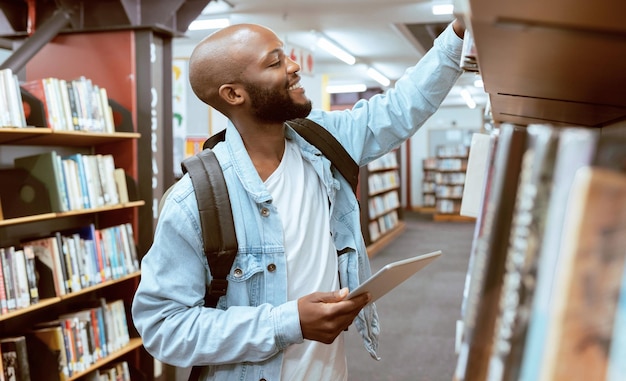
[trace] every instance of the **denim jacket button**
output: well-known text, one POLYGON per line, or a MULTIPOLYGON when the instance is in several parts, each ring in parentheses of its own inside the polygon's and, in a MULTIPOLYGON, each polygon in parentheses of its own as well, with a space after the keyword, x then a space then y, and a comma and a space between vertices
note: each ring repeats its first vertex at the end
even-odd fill
POLYGON ((270 264, 267 266, 267 270, 270 272, 274 272, 276 269, 276 265, 274 264, 270 264))
POLYGON ((243 270, 239 268, 236 268, 234 271, 234 276, 237 278, 241 278, 243 275, 243 270))
POLYGON ((264 207, 260 210, 262 216, 264 217, 268 217, 270 213, 270 210, 268 208, 264 207))

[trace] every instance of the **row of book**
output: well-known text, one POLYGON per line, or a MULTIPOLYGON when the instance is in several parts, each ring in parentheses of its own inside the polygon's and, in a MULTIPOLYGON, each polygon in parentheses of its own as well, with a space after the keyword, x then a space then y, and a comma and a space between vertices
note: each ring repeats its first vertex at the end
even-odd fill
POLYGON ((398 167, 396 152, 394 151, 389 153, 369 163, 368 163, 367 167, 369 171, 375 171, 387 169, 397 169, 398 167))
POLYGON ((368 227, 370 235, 370 239, 372 242, 375 241, 388 232, 397 226, 399 222, 399 218, 398 213, 396 209, 395 209, 381 216, 376 219, 369 222, 368 227))
MULTIPOLYGON (((62 314, 55 319, 37 324, 22 335, 0 338, 0 380, 13 381, 57 380, 64 381, 88 370, 91 365, 120 350, 130 342, 130 338, 124 303, 121 299, 110 301, 102 299, 86 301, 74 311, 62 314)), ((93 372, 85 374, 87 380, 130 380, 130 372, 127 364, 121 362, 107 365, 93 372), (117 378, 109 378, 113 374, 117 378)))
POLYGON ((93 83, 91 79, 82 76, 72 80, 68 80, 51 77, 28 81, 21 84, 22 88, 27 91, 42 102, 47 125, 51 129, 57 131, 87 131, 92 132, 115 133, 113 114, 108 98, 106 89, 93 83))
POLYGON ((368 201, 369 209, 368 207, 369 218, 374 219, 379 216, 392 210, 400 207, 400 203, 399 198, 398 191, 396 190, 372 197, 368 201))
POLYGON ((626 139, 616 133, 576 127, 556 127, 538 124, 525 127, 504 124, 491 133, 483 172, 475 174, 484 178, 462 307, 462 331, 454 379, 470 381, 485 380, 545 381, 550 380, 624 380, 626 373, 626 229, 626 139))
POLYGON ((26 127, 27 124, 24 109, 22 105, 22 100, 18 78, 10 68, 0 69, 0 127, 26 127))
POLYGON ((377 172, 369 175, 368 180, 368 189, 370 195, 376 194, 384 191, 393 189, 399 186, 399 171, 396 169, 383 172, 377 172))
POLYGON ((32 176, 44 184, 50 198, 50 205, 53 212, 62 212, 102 207, 108 205, 115 205, 128 202, 128 191, 125 171, 121 168, 115 168, 114 157, 110 154, 87 154, 75 153, 64 156, 59 155, 54 149, 44 153, 14 158, 14 166, 25 170, 32 176))
POLYGON ((57 232, 50 236, 24 241, 19 248, 13 246, 0 248, 0 315, 36 304, 42 299, 62 296, 80 291, 85 288, 113 280, 139 271, 139 262, 134 242, 132 225, 128 223, 97 230, 93 224, 74 230, 57 232))

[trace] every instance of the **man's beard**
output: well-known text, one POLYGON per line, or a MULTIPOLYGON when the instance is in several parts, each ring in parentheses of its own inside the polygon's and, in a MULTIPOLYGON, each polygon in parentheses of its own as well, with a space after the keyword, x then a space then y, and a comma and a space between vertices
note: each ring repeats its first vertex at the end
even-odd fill
POLYGON ((288 120, 306 117, 310 112, 312 108, 312 104, 310 100, 303 104, 294 103, 287 92, 272 91, 271 89, 263 88, 254 84, 247 83, 245 87, 250 96, 252 103, 252 111, 255 117, 262 121, 272 123, 282 123, 288 120))

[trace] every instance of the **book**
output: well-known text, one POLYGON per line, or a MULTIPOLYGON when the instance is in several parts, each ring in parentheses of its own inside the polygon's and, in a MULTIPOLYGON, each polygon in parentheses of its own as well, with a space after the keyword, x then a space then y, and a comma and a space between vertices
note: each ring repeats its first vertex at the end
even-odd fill
POLYGON ((477 217, 480 212, 480 208, 484 187, 485 178, 487 175, 490 163, 489 159, 491 147, 491 137, 489 134, 477 133, 473 133, 471 141, 463 191, 460 213, 461 216, 477 217))
POLYGON ((46 127, 47 127, 53 130, 63 130, 64 126, 59 123, 57 112, 55 109, 52 98, 53 94, 50 89, 49 80, 45 78, 23 82, 20 86, 27 91, 40 101, 42 102, 46 123, 46 127))
POLYGON ((25 336, 17 336, 13 337, 7 337, 0 339, 0 350, 2 353, 2 360, 5 379, 9 381, 31 381, 30 374, 30 368, 27 349, 27 345, 25 336))
POLYGON ((33 248, 28 246, 22 248, 24 255, 25 260, 26 272, 28 283, 30 302, 30 306, 39 302, 39 288, 37 280, 36 262, 35 255, 33 248))
POLYGON ((554 280, 558 269, 557 265, 560 252, 562 233, 570 190, 577 170, 591 163, 596 152, 599 135, 599 131, 585 128, 570 127, 561 129, 557 151, 550 195, 545 223, 545 228, 539 254, 539 261, 537 266, 536 283, 524 346, 524 352, 520 369, 520 381, 537 381, 544 357, 545 338, 547 337, 547 322, 553 300, 553 292, 554 280))
POLYGON ((114 176, 116 187, 119 197, 119 203, 124 204, 129 203, 129 197, 125 171, 121 168, 116 168, 114 171, 114 176))
POLYGON ((27 248, 32 251, 35 257, 35 267, 38 281, 37 286, 40 298, 50 298, 64 295, 67 293, 64 266, 59 249, 59 244, 56 236, 46 237, 26 240, 21 243, 22 247, 27 248))
POLYGON ((14 311, 17 307, 17 300, 14 277, 14 274, 12 262, 12 251, 8 248, 0 248, 0 256, 2 263, 2 268, 6 297, 7 311, 14 311))
POLYGON ((0 70, 0 75, 2 78, 2 85, 4 104, 6 108, 2 115, 2 126, 15 127, 26 127, 26 123, 24 111, 22 104, 22 99, 17 77, 9 67, 4 69, 0 70))
POLYGON ((506 258, 502 289, 494 335, 494 342, 489 362, 488 380, 518 380, 519 370, 528 321, 527 317, 530 313, 536 278, 539 250, 544 231, 546 212, 552 186, 552 181, 558 143, 559 130, 547 125, 528 125, 527 148, 523 156, 514 213, 506 258))
MULTIPOLYGON (((4 273, 3 268, 3 262, 2 255, 0 255, 0 314, 4 314, 8 313, 7 300, 7 295, 5 287, 4 273)), ((2 250, 1 248, 0 251, 2 250)))
POLYGON ((62 169, 59 165, 59 158, 57 152, 53 150, 44 153, 33 155, 14 158, 14 166, 17 168, 22 168, 29 172, 34 177, 45 185, 50 199, 51 207, 53 212, 64 212, 69 210, 65 193, 65 187, 62 169))
MULTIPOLYGON (((76 169, 77 173, 77 179, 76 179, 80 189, 80 194, 82 202, 82 208, 87 209, 92 208, 92 198, 88 181, 83 159, 83 155, 80 153, 74 153, 63 157, 63 160, 71 160, 75 162, 76 169)), ((93 205, 95 205, 97 201, 93 200, 93 205)))
POLYGON ((601 168, 584 167, 578 170, 573 181, 563 229, 563 237, 554 286, 554 298, 547 324, 544 364, 541 368, 539 380, 605 380, 609 363, 609 350, 613 335, 613 325, 626 262, 626 174, 601 168))
MULTIPOLYGON (((478 237, 482 236, 484 228, 485 228, 484 219, 486 209, 485 204, 489 198, 489 194, 491 187, 491 181, 493 177, 494 168, 493 163, 495 159, 495 154, 498 140, 499 130, 495 129, 489 135, 489 154, 486 160, 487 164, 486 172, 483 181, 479 209, 476 217, 476 221, 472 238, 472 246, 470 250, 470 257, 468 263, 468 267, 464 284, 463 296, 461 308, 461 318, 465 317, 465 310, 466 312, 470 285, 471 285, 471 275, 473 271, 474 259, 476 256, 476 244, 478 241, 478 237)), ((462 329, 462 320, 458 321, 462 329)))
POLYGON ((482 380, 486 377, 491 350, 504 269, 505 254, 508 246, 508 239, 514 208, 516 193, 523 154, 526 148, 526 128, 503 123, 500 128, 493 166, 489 194, 484 206, 485 212, 482 231, 476 242, 471 276, 463 325, 463 334, 457 364, 454 375, 454 380, 482 380))
POLYGON ((16 305, 18 309, 25 308, 30 305, 30 295, 26 269, 26 259, 23 250, 19 250, 12 246, 7 249, 11 251, 12 262, 14 277, 14 284, 16 292, 16 305))
MULTIPOLYGON (((65 381, 72 374, 70 374, 67 356, 65 339, 63 334, 63 330, 59 324, 49 327, 37 328, 31 331, 30 335, 43 343, 53 354, 57 361, 57 369, 60 381, 65 381)), ((27 344, 31 344, 30 343, 27 339, 27 344)))

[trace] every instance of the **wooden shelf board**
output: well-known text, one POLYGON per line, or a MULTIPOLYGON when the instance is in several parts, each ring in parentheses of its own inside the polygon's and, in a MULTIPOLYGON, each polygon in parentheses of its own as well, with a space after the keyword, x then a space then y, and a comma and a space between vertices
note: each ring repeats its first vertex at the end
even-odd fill
POLYGON ((80 295, 87 294, 99 289, 105 288, 117 283, 120 283, 129 279, 135 278, 140 276, 140 271, 125 275, 117 279, 107 281, 103 283, 88 287, 80 291, 69 293, 60 297, 47 298, 41 300, 37 303, 21 309, 11 311, 6 314, 0 315, 0 322, 12 319, 55 304, 65 300, 72 299, 80 295))
POLYGON ((449 214, 435 213, 433 216, 433 220, 437 222, 474 222, 477 220, 476 219, 472 217, 462 216, 458 214, 449 214))
POLYGON ((20 217, 0 220, 0 227, 6 226, 23 224, 27 223, 40 221, 72 216, 104 212, 142 206, 146 203, 140 199, 139 201, 133 201, 128 203, 108 206, 98 208, 75 210, 66 212, 52 213, 48 213, 30 216, 20 217))
POLYGON ((24 128, 8 127, 0 128, 0 143, 4 144, 19 145, 67 146, 76 147, 91 146, 131 139, 138 139, 141 135, 138 133, 118 132, 114 133, 104 133, 81 131, 55 131, 48 128, 40 127, 28 127, 24 128))
POLYGON ((142 346, 142 340, 139 338, 131 338, 128 344, 119 350, 115 352, 104 358, 97 361, 88 368, 81 372, 75 374, 68 378, 67 377, 67 381, 77 380, 89 373, 93 371, 98 369, 104 365, 142 346))

